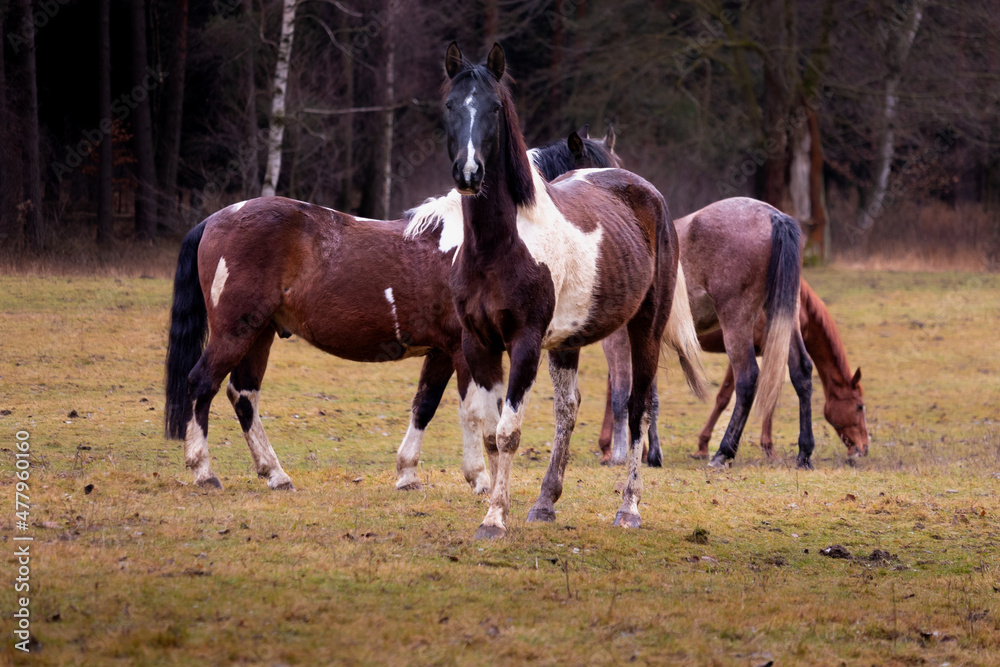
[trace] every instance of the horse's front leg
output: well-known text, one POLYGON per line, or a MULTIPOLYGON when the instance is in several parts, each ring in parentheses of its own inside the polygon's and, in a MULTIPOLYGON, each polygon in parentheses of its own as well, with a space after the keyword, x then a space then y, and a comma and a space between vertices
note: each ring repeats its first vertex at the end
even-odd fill
POLYGON ((796 329, 792 335, 789 357, 789 364, 790 378, 799 400, 800 432, 799 431, 797 467, 805 469, 813 469, 811 458, 815 445, 812 427, 811 408, 812 384, 811 380, 813 368, 813 364, 807 353, 800 332, 796 329))
MULTIPOLYGON (((486 494, 492 490, 492 476, 486 469, 483 451, 485 441, 484 432, 489 392, 484 391, 473 381, 463 352, 460 348, 452 357, 457 376, 459 396, 459 417, 463 439, 463 447, 462 470, 465 478, 476 494, 486 494)), ((490 421, 492 427, 491 439, 494 444, 493 450, 495 453, 495 427, 498 416, 490 421)), ((497 412, 494 399, 492 411, 497 412)))
POLYGON ((565 468, 568 460, 570 439, 575 426, 580 399, 577 383, 577 372, 579 360, 579 349, 564 351, 548 351, 549 368, 554 390, 554 403, 553 407, 556 424, 556 429, 550 461, 542 483, 538 499, 528 514, 528 521, 554 521, 555 517, 554 505, 562 493, 565 468))
MULTIPOLYGON (((520 442, 521 428, 530 390, 537 373, 541 349, 541 336, 536 332, 522 332, 510 346, 510 374, 505 402, 496 431, 497 465, 487 513, 474 537, 479 538, 500 538, 506 535, 507 529, 506 522, 510 504, 509 493, 510 476, 513 459, 520 442)), ((473 359, 467 359, 475 375, 475 369, 473 359)))
POLYGON ((454 371, 450 355, 433 349, 425 358, 418 383, 418 389, 412 403, 410 424, 397 453, 397 477, 396 488, 400 490, 416 490, 421 488, 417 471, 425 430, 435 413, 445 389, 454 371))

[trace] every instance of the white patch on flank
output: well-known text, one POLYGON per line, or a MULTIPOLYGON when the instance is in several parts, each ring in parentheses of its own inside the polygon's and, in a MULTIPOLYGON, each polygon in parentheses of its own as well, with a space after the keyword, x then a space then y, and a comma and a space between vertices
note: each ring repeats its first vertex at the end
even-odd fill
POLYGON ((391 310, 394 322, 396 337, 398 342, 402 343, 401 334, 393 292, 391 287, 385 289, 385 297, 391 307, 391 310))
POLYGON ((438 248, 445 253, 460 246, 463 240, 463 217, 461 199, 461 195, 456 189, 452 189, 446 196, 430 198, 417 207, 408 211, 407 216, 411 217, 403 235, 410 240, 426 231, 442 226, 438 248))
POLYGON ((211 298, 213 307, 218 306, 219 301, 229 275, 229 272, 224 257, 220 257, 211 288, 211 298))
POLYGON ((470 134, 467 147, 467 160, 463 170, 465 178, 467 181, 477 169, 474 158, 475 151, 472 140, 472 132, 474 128, 476 109, 472 105, 473 94, 477 91, 474 85, 472 90, 464 101, 464 106, 470 110, 470 134))
POLYGON ((246 201, 242 201, 231 205, 231 212, 234 213, 239 211, 247 202, 246 201))
MULTIPOLYGON (((599 225, 591 233, 584 232, 567 220, 549 197, 544 179, 536 168, 532 168, 535 196, 533 206, 519 207, 517 219, 518 234, 537 263, 547 265, 552 278, 556 303, 552 318, 542 346, 550 349, 557 346, 582 328, 587 321, 598 280, 598 259, 603 230, 599 225)), ((554 188, 564 188, 571 179, 550 186, 554 188)), ((580 170, 588 173, 595 170, 580 170)))

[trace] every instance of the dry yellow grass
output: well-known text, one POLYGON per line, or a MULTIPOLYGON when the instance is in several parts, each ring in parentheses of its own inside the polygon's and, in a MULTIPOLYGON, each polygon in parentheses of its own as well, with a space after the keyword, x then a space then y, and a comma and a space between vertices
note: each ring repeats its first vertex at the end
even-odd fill
MULTIPOLYGON (((0 529, 6 574, 14 571, 13 436, 19 428, 31 432, 32 628, 42 647, 29 660, 38 664, 346 664, 619 663, 758 665, 773 659, 779 664, 997 664, 1000 660, 1000 368, 995 330, 1000 314, 1000 278, 982 275, 861 273, 824 269, 805 273, 839 321, 852 364, 863 366, 872 441, 871 456, 852 468, 822 414, 822 392, 816 390, 817 471, 794 470, 795 415, 787 386, 775 429, 783 464, 766 464, 755 444, 758 423, 750 422, 735 468, 715 475, 687 457, 708 409, 689 396, 676 369, 661 379, 663 470, 644 470, 643 529, 628 533, 611 528, 621 471, 599 467, 594 454, 603 406, 604 362, 597 348, 584 351, 581 372, 582 405, 558 519, 548 526, 523 523, 544 471, 552 428, 550 385, 543 370, 533 392, 512 489, 512 528, 506 540, 487 544, 470 539, 485 509, 461 479, 456 393, 450 388, 425 443, 421 492, 394 491, 394 453, 405 427, 420 360, 364 366, 333 359, 294 339, 276 342, 261 399, 265 428, 299 492, 270 492, 255 476, 236 418, 222 395, 213 406, 209 448, 226 490, 208 493, 190 485, 179 444, 162 439, 162 370, 170 286, 166 279, 7 276, 0 279, 0 407, 3 438, 0 529), (881 548, 895 560, 831 560, 818 552, 835 543, 862 558, 881 548), (705 545, 686 540, 699 528, 709 531, 705 545)), ((3 589, 2 660, 28 663, 12 646, 13 576, 3 589)), ((714 381, 722 377, 723 360, 712 356, 705 363, 714 381)))

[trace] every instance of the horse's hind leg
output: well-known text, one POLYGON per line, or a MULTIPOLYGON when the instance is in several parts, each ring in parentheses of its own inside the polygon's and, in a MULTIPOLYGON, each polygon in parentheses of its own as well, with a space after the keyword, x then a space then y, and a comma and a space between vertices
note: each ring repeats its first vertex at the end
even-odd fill
POLYGON ((215 488, 221 488, 221 483, 211 469, 207 440, 208 428, 208 417, 211 404, 221 385, 222 381, 236 366, 250 347, 250 338, 220 335, 211 337, 202 355, 188 376, 189 395, 194 405, 191 419, 187 425, 184 445, 185 465, 194 472, 195 481, 199 486, 215 488))
POLYGON ((528 521, 554 521, 555 516, 554 504, 562 494, 565 468, 568 460, 570 439, 575 426, 580 399, 577 383, 577 371, 579 360, 579 349, 564 351, 549 351, 549 368, 554 390, 554 414, 556 422, 556 429, 550 461, 542 483, 538 499, 528 514, 528 521))
POLYGON ((729 404, 734 391, 734 374, 731 362, 727 367, 726 376, 717 394, 715 404, 709 417, 699 436, 698 449, 691 457, 698 459, 709 459, 709 445, 712 433, 719 418, 729 404))
POLYGON ((232 371, 227 389, 227 395, 234 408, 253 459, 258 476, 267 480, 268 488, 276 490, 295 490, 291 479, 283 469, 265 433, 259 413, 259 402, 260 390, 275 332, 271 326, 267 326, 255 339, 247 353, 232 371))
POLYGON ((632 382, 632 370, 630 356, 629 335, 627 327, 623 327, 601 342, 608 363, 610 378, 611 405, 614 422, 612 445, 609 465, 620 465, 626 461, 628 444, 628 405, 632 382))
POLYGON ((650 408, 650 423, 648 431, 648 453, 644 451, 642 457, 650 467, 662 467, 662 454, 658 435, 657 424, 659 408, 659 403, 657 381, 657 376, 654 374, 651 385, 650 408))
POLYGON ((611 375, 609 371, 606 393, 606 403, 604 416, 598 442, 600 453, 600 464, 605 465, 609 464, 612 444, 614 423, 612 397, 612 384, 611 375))
POLYGON ((709 467, 728 467, 731 460, 735 458, 742 434, 754 400, 759 372, 755 356, 752 338, 748 337, 744 340, 732 340, 741 336, 732 336, 724 330, 726 341, 726 349, 735 374, 735 383, 736 403, 729 423, 718 450, 709 463, 709 467))
POLYGON ((800 427, 798 444, 799 452, 797 460, 797 467, 805 469, 813 469, 811 457, 815 444, 812 428, 811 405, 813 364, 807 353, 800 333, 797 328, 793 332, 790 346, 789 359, 790 378, 799 400, 799 407, 800 427))
POLYGON ((659 349, 666 318, 656 318, 651 302, 648 297, 638 314, 629 322, 628 329, 630 339, 632 383, 628 406, 628 416, 630 440, 627 459, 628 469, 622 496, 622 504, 614 520, 615 525, 630 528, 640 526, 639 504, 642 488, 640 474, 641 454, 647 445, 651 416, 652 400, 651 391, 658 367, 659 349))
POLYGON ((396 488, 400 490, 415 490, 421 487, 416 471, 419 460, 425 430, 435 413, 445 389, 454 371, 451 359, 448 355, 434 349, 425 357, 418 384, 417 392, 412 403, 410 424, 397 453, 397 477, 396 488))

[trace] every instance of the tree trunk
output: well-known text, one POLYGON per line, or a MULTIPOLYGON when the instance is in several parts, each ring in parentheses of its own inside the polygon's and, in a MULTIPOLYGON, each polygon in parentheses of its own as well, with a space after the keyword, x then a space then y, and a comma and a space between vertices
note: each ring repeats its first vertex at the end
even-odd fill
POLYGON ((819 122, 817 114, 807 106, 806 111, 810 138, 809 199, 810 206, 809 217, 810 226, 806 243, 807 253, 816 257, 823 262, 828 262, 831 258, 829 243, 828 215, 826 209, 825 194, 823 186, 823 156, 819 122))
POLYGON ((110 0, 98 0, 98 33, 99 51, 98 74, 98 114, 101 139, 99 154, 97 234, 97 242, 103 245, 108 244, 113 238, 113 151, 111 125, 112 121, 111 102, 111 56, 110 33, 110 0))
MULTIPOLYGON (((16 191, 13 181, 18 172, 13 161, 11 146, 12 136, 11 121, 8 110, 4 49, 0 47, 0 244, 20 241, 21 230, 17 222, 16 211, 13 204, 16 191)), ((0 3, 0 35, 7 35, 6 27, 9 23, 8 11, 5 3, 0 3)))
POLYGON ((245 132, 246 150, 238 156, 243 166, 243 196, 248 199, 260 196, 258 153, 258 133, 256 102, 255 57, 256 37, 252 28, 252 15, 253 9, 252 0, 244 0, 244 17, 246 25, 247 42, 245 46, 243 67, 245 94, 247 101, 247 106, 244 118, 245 122, 245 132))
POLYGON ((486 0, 484 27, 485 39, 485 49, 490 49, 494 43, 499 41, 499 4, 498 0, 486 0))
POLYGON ((381 200, 381 215, 383 219, 391 219, 392 161, 393 145, 395 90, 395 81, 394 64, 395 56, 394 15, 398 8, 393 0, 387 0, 388 25, 384 29, 384 47, 386 55, 385 70, 385 108, 383 123, 383 139, 384 147, 382 171, 383 179, 383 187, 381 200))
POLYGON ((135 203, 135 235, 138 240, 154 240, 156 233, 157 215, 156 176, 150 104, 149 99, 151 71, 148 67, 145 10, 145 0, 131 0, 132 63, 133 85, 144 92, 134 97, 137 103, 134 115, 133 131, 136 157, 136 172, 138 184, 135 203))
POLYGON ((274 79, 265 175, 262 191, 262 196, 274 196, 280 173, 282 141, 286 122, 285 111, 289 66, 294 34, 294 24, 298 0, 283 0, 282 26, 274 79))
MULTIPOLYGON (((42 198, 41 192, 38 105, 34 31, 28 30, 23 32, 25 40, 22 58, 23 114, 21 121, 21 133, 24 144, 23 157, 23 186, 25 201, 18 205, 24 216, 23 228, 28 243, 37 248, 42 244, 41 214, 42 198)), ((19 0, 21 18, 32 21, 33 13, 31 0, 19 0)))
POLYGON ((166 105, 163 118, 163 126, 159 141, 157 173, 159 177, 161 201, 159 211, 161 224, 171 224, 177 213, 176 189, 183 113, 184 90, 187 44, 188 0, 176 0, 173 4, 173 21, 171 39, 171 53, 165 91, 166 105))
POLYGON ((911 47, 917 34, 927 0, 914 0, 913 4, 898 30, 894 32, 895 39, 889 39, 887 60, 889 72, 885 85, 884 99, 882 109, 882 124, 880 136, 876 140, 876 160, 871 187, 861 197, 862 206, 858 213, 857 226, 862 233, 870 231, 876 221, 884 212, 886 195, 888 188, 894 154, 895 120, 897 114, 898 92, 903 70, 911 47))
MULTIPOLYGON (((342 120, 343 134, 343 151, 344 157, 343 174, 337 207, 344 211, 353 211, 354 204, 354 114, 346 114, 342 120)), ((355 85, 354 60, 352 51, 348 48, 343 54, 343 75, 345 82, 345 104, 347 108, 353 108, 355 104, 355 85)), ((350 25, 350 16, 345 12, 340 12, 341 18, 341 29, 346 32, 350 25)), ((348 43, 354 43, 352 38, 348 43)))

